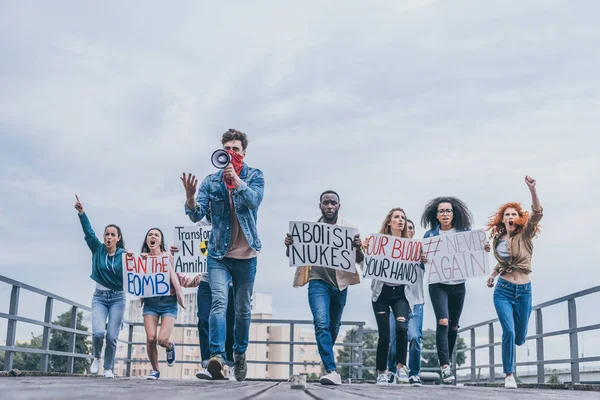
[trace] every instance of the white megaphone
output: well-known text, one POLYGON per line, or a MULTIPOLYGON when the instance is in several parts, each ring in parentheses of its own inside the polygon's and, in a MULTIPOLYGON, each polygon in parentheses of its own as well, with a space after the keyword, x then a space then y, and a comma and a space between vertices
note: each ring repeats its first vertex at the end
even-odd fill
POLYGON ((211 162, 215 167, 219 169, 223 169, 227 167, 231 161, 232 159, 230 154, 226 151, 222 149, 217 149, 219 150, 214 151, 211 157, 211 162))

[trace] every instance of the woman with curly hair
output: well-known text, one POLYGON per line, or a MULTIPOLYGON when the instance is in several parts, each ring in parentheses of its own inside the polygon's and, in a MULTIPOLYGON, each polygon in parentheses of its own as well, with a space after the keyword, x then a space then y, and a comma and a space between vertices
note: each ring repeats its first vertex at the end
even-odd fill
POLYGON ((487 228, 493 241, 494 255, 498 263, 487 281, 488 287, 493 287, 496 276, 500 275, 496 284, 494 294, 494 303, 503 332, 502 339, 502 359, 506 388, 518 388, 514 376, 514 344, 519 346, 525 343, 532 304, 531 284, 529 278, 533 248, 533 239, 539 231, 538 224, 544 214, 536 190, 536 180, 526 175, 525 181, 530 191, 532 200, 532 213, 523 210, 519 203, 513 202, 505 204, 490 218, 487 228))
MULTIPOLYGON (((453 352, 457 336, 458 326, 463 307, 466 292, 465 279, 460 279, 446 282, 429 284, 429 292, 436 319, 436 344, 443 382, 448 384, 453 382, 455 378, 452 373, 450 366, 450 358, 453 352)), ((422 226, 426 229, 432 228, 425 233, 424 238, 471 230, 473 217, 466 204, 456 197, 437 197, 429 202, 426 206, 421 219, 422 226)), ((427 264, 427 258, 423 254, 422 263, 427 264)), ((485 249, 489 251, 489 245, 485 249)))

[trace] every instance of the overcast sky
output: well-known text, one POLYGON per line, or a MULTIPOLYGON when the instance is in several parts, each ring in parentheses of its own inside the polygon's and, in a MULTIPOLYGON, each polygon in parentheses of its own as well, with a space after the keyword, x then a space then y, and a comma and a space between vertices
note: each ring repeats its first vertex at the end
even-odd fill
MULTIPOLYGON (((531 206, 524 175, 534 176, 545 213, 533 260, 534 304, 600 284, 599 251, 594 235, 598 226, 600 91, 600 3, 593 1, 343 1, 283 2, 201 2, 43 1, 3 2, 0 6, 0 240, 1 274, 90 305, 94 284, 89 277, 91 260, 73 204, 78 193, 99 236, 104 226, 114 222, 122 227, 127 248, 139 252, 145 232, 156 225, 165 231, 171 244, 173 226, 190 223, 183 211, 184 191, 178 176, 186 170, 201 178, 215 171, 208 160, 226 129, 235 128, 249 134, 247 164, 264 171, 265 197, 259 211, 259 232, 265 248, 260 256, 255 291, 272 293, 275 318, 310 318, 306 288, 294 289, 283 242, 289 221, 318 218, 318 195, 330 188, 340 193, 343 216, 358 222, 362 235, 376 231, 389 208, 400 206, 417 222, 427 201, 439 195, 456 195, 468 204, 480 229, 498 205, 512 200, 531 206)), ((461 326, 496 317, 485 277, 469 281, 461 326)), ((370 300, 370 280, 350 288, 344 318, 376 326, 370 300)), ((28 316, 43 318, 43 298, 22 294, 21 311, 28 316)), ((579 323, 597 323, 597 296, 579 305, 579 323)), ((425 328, 434 328, 435 319, 427 296, 425 328)), ((7 309, 10 287, 0 284, 1 307, 7 309)), ((565 306, 556 312, 559 327, 567 327, 565 306)))

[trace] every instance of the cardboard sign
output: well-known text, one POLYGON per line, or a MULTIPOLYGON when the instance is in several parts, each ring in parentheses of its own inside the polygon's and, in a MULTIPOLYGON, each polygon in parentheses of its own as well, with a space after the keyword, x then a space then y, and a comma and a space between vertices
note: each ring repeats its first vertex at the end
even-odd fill
POLYGON ((421 241, 412 239, 397 237, 389 235, 377 234, 370 237, 368 241, 368 246, 365 252, 365 265, 363 269, 363 277, 395 284, 403 284, 412 285, 422 281, 423 271, 420 267, 421 261, 421 241))
POLYGON ((149 256, 145 259, 138 256, 129 257, 124 253, 122 257, 123 273, 123 277, 125 292, 137 297, 143 298, 169 295, 170 291, 170 274, 169 270, 170 266, 169 253, 166 252, 159 256, 149 256))
POLYGON ((174 245, 179 248, 179 252, 175 253, 174 260, 174 271, 186 275, 194 276, 198 274, 207 272, 207 262, 206 258, 208 253, 208 242, 212 228, 212 226, 208 225, 203 226, 195 225, 194 226, 178 227, 174 227, 174 245))
POLYGON ((322 223, 291 221, 289 227, 293 242, 289 251, 289 267, 295 267, 307 265, 330 268, 350 272, 355 272, 356 249, 353 244, 354 236, 358 233, 357 229, 322 223))
POLYGON ((423 253, 427 258, 427 263, 425 264, 426 274, 430 283, 440 283, 482 276, 486 276, 490 274, 489 262, 489 253, 485 251, 484 247, 487 242, 486 234, 483 229, 468 231, 430 237, 422 240, 423 253))

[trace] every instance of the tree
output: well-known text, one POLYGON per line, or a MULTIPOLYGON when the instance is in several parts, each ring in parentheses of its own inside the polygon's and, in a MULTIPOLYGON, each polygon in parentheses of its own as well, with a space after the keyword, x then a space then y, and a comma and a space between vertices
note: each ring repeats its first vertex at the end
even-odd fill
POLYGON ((562 382, 560 380, 557 372, 556 369, 552 369, 552 372, 550 377, 546 383, 549 384, 561 384, 562 382))
MULTIPOLYGON (((51 330, 50 350, 68 352, 70 351, 71 333, 57 330, 51 330)), ((67 356, 58 356, 52 355, 50 358, 49 370, 56 372, 67 372, 67 356)), ((76 335, 75 352, 88 355, 90 343, 87 336, 81 335, 76 335)), ((58 320, 52 323, 65 327, 71 327, 71 310, 70 310, 58 316, 58 320)), ((81 358, 75 358, 73 373, 82 373, 88 369, 88 360, 81 358)), ((77 315, 77 319, 76 330, 88 331, 88 327, 82 323, 84 313, 80 312, 77 315)))
MULTIPOLYGON (((376 378, 375 364, 376 358, 376 351, 371 351, 367 352, 363 351, 363 367, 372 367, 372 369, 363 369, 363 379, 372 380, 376 378)), ((363 330, 363 349, 376 349, 377 345, 378 335, 376 330, 367 329, 363 330)), ((338 353, 337 362, 351 362, 350 352, 354 350, 355 352, 355 362, 358 362, 358 352, 355 348, 349 347, 343 347, 338 353)), ((358 328, 354 328, 347 331, 342 343, 355 343, 358 339, 358 328)), ((350 367, 345 366, 338 369, 338 371, 343 379, 348 379, 350 376, 350 367)))
MULTIPOLYGON (((15 352, 13 359, 13 369, 16 369, 24 371, 32 371, 39 370, 40 366, 40 362, 41 354, 15 352)), ((42 349, 42 336, 32 336, 32 340, 28 343, 21 343, 17 344, 18 347, 27 348, 42 349)), ((5 355, 3 351, 0 356, 0 369, 4 369, 4 363, 5 355)))
MULTIPOLYGON (((433 352, 422 352, 422 367, 431 367, 435 368, 440 367, 438 356, 436 350, 436 342, 435 333, 431 331, 427 331, 423 333, 422 342, 422 350, 433 350, 433 352)), ((466 348, 466 343, 462 337, 458 336, 455 346, 457 350, 464 349, 466 348)), ((457 366, 462 366, 465 362, 465 352, 461 352, 456 354, 457 366)))

